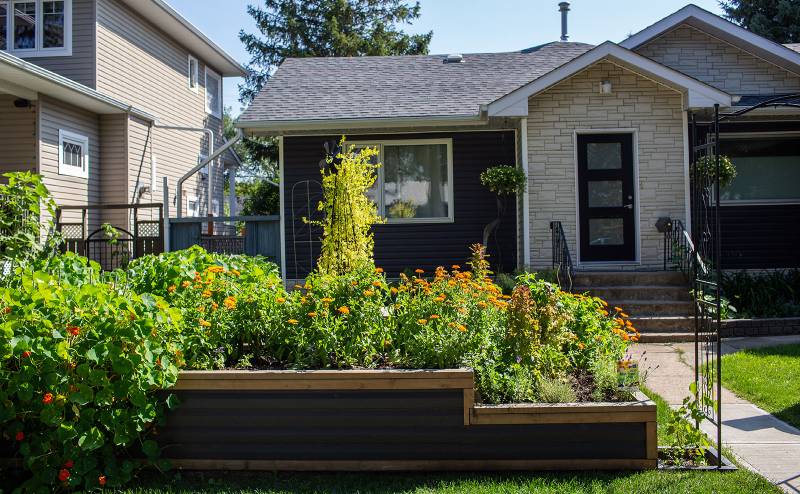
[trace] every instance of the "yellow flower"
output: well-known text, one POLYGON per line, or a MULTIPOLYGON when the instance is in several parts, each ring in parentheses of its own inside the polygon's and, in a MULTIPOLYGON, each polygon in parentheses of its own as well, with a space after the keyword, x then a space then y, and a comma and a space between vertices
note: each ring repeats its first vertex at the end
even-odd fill
POLYGON ((358 285, 358 282, 356 280, 352 280, 354 281, 351 281, 351 286, 355 286, 354 287, 358 285))
POLYGON ((338 310, 341 314, 346 315, 350 314, 350 310, 347 306, 343 306, 338 309, 338 310))
POLYGON ((292 325, 296 325, 300 322, 294 319, 289 319, 287 322, 292 325))
POLYGON ((174 285, 172 285, 167 288, 168 293, 172 293, 176 290, 176 286, 174 285))
POLYGON ((458 324, 457 327, 458 330, 462 332, 466 332, 467 330, 466 326, 462 325, 463 324, 458 324))
POLYGON ((428 321, 425 319, 420 319, 416 322, 421 325, 426 325, 428 321))
POLYGON ((314 318, 318 316, 317 312, 313 312, 313 311, 307 314, 309 317, 314 318))
POLYGON ((238 277, 242 274, 237 270, 234 269, 230 271, 234 276, 238 277))
POLYGON ((438 303, 444 302, 446 298, 444 295, 440 295, 433 300, 436 302, 440 302, 438 303))
POLYGON ((369 297, 373 296, 375 293, 375 292, 371 290, 367 290, 363 292, 364 296, 369 297))
POLYGON ((211 291, 209 290, 204 290, 202 294, 202 297, 206 298, 210 298, 212 295, 211 291))
POLYGON ((229 296, 224 299, 223 303, 226 308, 231 309, 235 309, 237 305, 237 301, 235 297, 231 296, 229 296))
POLYGON ((203 327, 210 327, 211 325, 211 323, 201 318, 199 320, 199 324, 203 327))
POLYGON ((278 297, 276 300, 276 301, 278 304, 282 304, 286 302, 286 299, 283 297, 278 297))
POLYGON ((604 316, 608 316, 609 314, 609 312, 605 310, 601 310, 600 313, 604 316))
POLYGON ((328 304, 333 302, 335 300, 329 297, 325 297, 321 299, 323 303, 328 304))
POLYGON ((197 309, 198 312, 203 313, 205 312, 205 307, 201 306, 200 305, 197 309))
POLYGON ((578 348, 579 350, 583 350, 585 348, 585 344, 581 342, 581 343, 578 344, 578 348))
POLYGON ((191 286, 191 282, 187 280, 188 281, 183 281, 181 284, 182 288, 187 288, 191 286))

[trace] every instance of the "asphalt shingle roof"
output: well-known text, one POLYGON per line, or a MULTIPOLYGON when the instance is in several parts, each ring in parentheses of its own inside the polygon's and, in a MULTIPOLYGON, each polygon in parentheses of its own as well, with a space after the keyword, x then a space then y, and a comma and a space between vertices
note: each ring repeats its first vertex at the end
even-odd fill
POLYGON ((339 119, 471 116, 478 115, 480 105, 487 104, 532 81, 591 49, 592 45, 568 42, 554 42, 519 52, 464 54, 464 63, 444 63, 445 55, 307 58, 288 59, 282 64, 250 106, 239 118, 241 123, 339 119))

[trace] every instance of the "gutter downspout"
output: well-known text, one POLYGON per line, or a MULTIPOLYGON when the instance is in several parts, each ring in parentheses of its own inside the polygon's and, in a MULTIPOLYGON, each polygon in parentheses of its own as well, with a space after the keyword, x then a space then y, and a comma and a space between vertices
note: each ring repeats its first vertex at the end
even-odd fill
MULTIPOLYGON (((218 156, 214 152, 215 136, 212 130, 205 128, 160 125, 156 123, 156 127, 161 129, 191 132, 201 132, 206 134, 209 144, 209 158, 200 163, 179 179, 177 184, 176 197, 176 202, 177 218, 182 217, 182 185, 187 179, 205 166, 218 156)), ((207 189, 207 212, 211 213, 213 205, 212 199, 213 191, 213 171, 209 164, 209 171, 207 189)))

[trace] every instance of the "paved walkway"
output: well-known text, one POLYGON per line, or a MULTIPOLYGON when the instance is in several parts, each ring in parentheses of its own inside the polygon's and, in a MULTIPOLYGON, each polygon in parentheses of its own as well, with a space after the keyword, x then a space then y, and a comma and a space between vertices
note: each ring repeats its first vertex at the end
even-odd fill
MULTIPOLYGON (((800 494, 800 431, 723 388, 722 401, 723 431, 723 442, 744 465, 760 473, 787 492, 794 494, 800 494)), ((646 386, 663 397, 670 405, 679 405, 685 396, 689 396, 689 385, 694 379, 694 343, 656 344, 637 344, 632 350, 634 359, 640 359, 640 368, 646 377, 646 386)), ((800 336, 783 336, 779 337, 735 338, 724 339, 723 354, 732 353, 741 349, 795 343, 800 343, 800 336)), ((716 431, 708 424, 702 424, 705 431, 715 438, 716 431)))

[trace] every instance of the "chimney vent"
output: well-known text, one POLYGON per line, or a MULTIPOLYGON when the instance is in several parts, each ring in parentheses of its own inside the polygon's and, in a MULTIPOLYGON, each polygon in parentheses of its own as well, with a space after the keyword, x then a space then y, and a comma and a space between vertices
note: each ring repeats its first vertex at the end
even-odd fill
POLYGON ((568 13, 570 10, 568 2, 559 2, 559 10, 561 13, 561 41, 565 42, 568 41, 568 23, 567 25, 568 17, 568 13))

